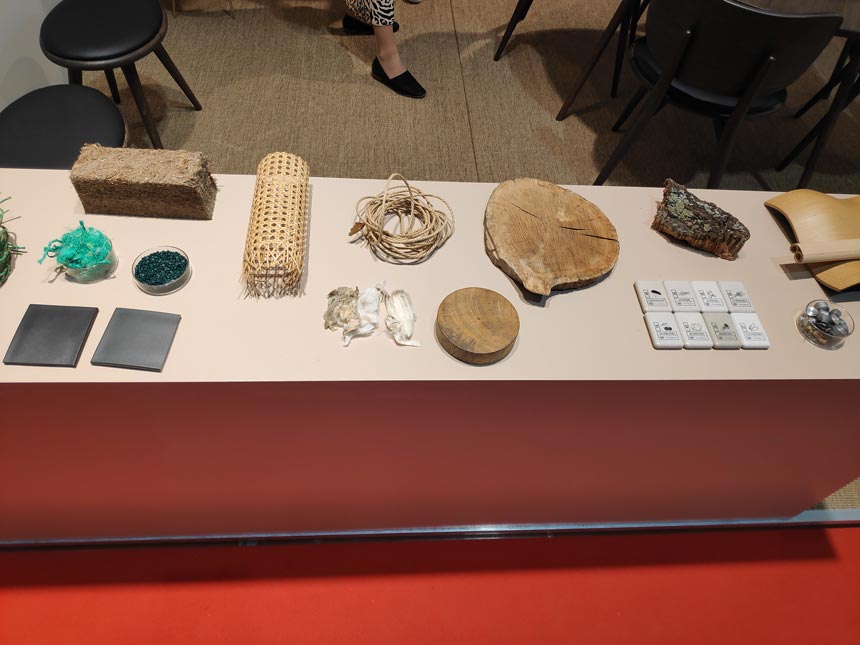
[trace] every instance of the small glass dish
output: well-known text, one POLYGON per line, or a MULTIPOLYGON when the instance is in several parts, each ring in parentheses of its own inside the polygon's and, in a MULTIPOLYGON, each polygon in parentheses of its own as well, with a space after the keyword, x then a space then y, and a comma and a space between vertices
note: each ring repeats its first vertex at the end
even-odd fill
POLYGON ((112 247, 107 258, 108 264, 98 264, 87 267, 79 268, 62 267, 66 277, 68 280, 84 284, 98 281, 109 277, 115 272, 118 265, 118 259, 112 247))
POLYGON ((825 299, 819 299, 810 302, 798 316, 796 322, 799 331, 808 341, 818 347, 831 350, 838 349, 843 346, 847 338, 854 332, 855 324, 849 312, 842 306, 825 299))
POLYGON ((151 295, 166 295, 174 292, 185 286, 190 279, 192 274, 192 269, 190 261, 186 253, 182 250, 176 247, 170 246, 157 246, 149 249, 140 254, 135 260, 132 266, 132 275, 136 285, 142 291, 151 295), (138 279, 137 274, 138 266, 143 259, 150 255, 163 251, 172 252, 180 254, 185 260, 187 264, 184 272, 178 277, 170 281, 163 284, 149 284, 138 279))

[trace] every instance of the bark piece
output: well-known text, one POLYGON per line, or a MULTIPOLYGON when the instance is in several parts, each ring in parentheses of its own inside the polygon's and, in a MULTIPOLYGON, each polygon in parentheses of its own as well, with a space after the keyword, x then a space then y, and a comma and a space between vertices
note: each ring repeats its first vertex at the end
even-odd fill
POLYGON ((209 170, 207 159, 199 152, 142 149, 108 148, 93 144, 82 146, 80 155, 71 170, 70 177, 87 214, 108 214, 207 220, 212 218, 217 188, 209 170))
POLYGON ((687 243, 692 246, 727 260, 734 260, 750 236, 749 229, 735 217, 712 203, 701 200, 672 179, 666 179, 663 197, 652 224, 652 228, 669 236, 687 243))
POLYGON ((609 273, 617 261, 619 246, 616 229, 599 208, 579 195, 554 184, 534 179, 516 179, 503 182, 492 192, 485 213, 485 249, 492 262, 529 291, 548 296, 553 289, 567 289, 587 286, 609 273))

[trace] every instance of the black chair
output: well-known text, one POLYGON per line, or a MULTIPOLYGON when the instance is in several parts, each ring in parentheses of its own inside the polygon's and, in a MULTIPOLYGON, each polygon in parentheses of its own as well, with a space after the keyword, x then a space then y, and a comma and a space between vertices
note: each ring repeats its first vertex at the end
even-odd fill
POLYGON ((834 89, 839 85, 841 74, 847 64, 851 43, 850 39, 845 42, 830 77, 826 83, 794 114, 794 118, 799 119, 815 105, 820 102, 827 100, 834 89))
POLYGON ((860 40, 849 41, 848 53, 845 63, 839 71, 837 78, 837 84, 839 88, 829 110, 810 131, 780 163, 777 167, 778 172, 784 170, 807 146, 816 141, 814 148, 807 161, 797 188, 805 188, 809 184, 818 162, 825 149, 840 114, 849 104, 860 96, 860 40))
MULTIPOLYGON (((647 7, 649 0, 622 0, 619 6, 603 34, 596 50, 589 62, 585 71, 572 94, 574 98, 591 73, 617 30, 619 34, 610 94, 613 98, 617 96, 624 56, 627 45, 635 38, 636 30, 639 20, 647 7)), ((500 60, 517 24, 525 18, 534 0, 518 0, 517 4, 494 56, 495 61, 500 60)), ((567 101, 556 119, 562 120, 569 111, 570 106, 567 101)), ((572 99, 568 102, 572 105, 572 99)))
POLYGON ((714 121, 719 141, 718 154, 711 167, 708 188, 719 187, 741 123, 747 118, 763 116, 780 108, 785 103, 786 88, 810 66, 834 35, 842 22, 839 15, 788 15, 759 10, 732 0, 652 0, 646 23, 646 36, 636 41, 630 49, 631 66, 642 84, 613 127, 616 131, 641 102, 636 118, 594 182, 597 186, 605 182, 656 112, 668 103, 708 117, 714 121))
POLYGON ((47 16, 41 26, 40 42, 42 50, 49 60, 68 69, 69 83, 81 84, 83 70, 101 70, 105 73, 114 101, 119 103, 119 95, 113 70, 118 68, 122 70, 153 146, 158 149, 163 147, 153 119, 134 63, 153 51, 192 104, 195 110, 203 109, 161 43, 167 31, 167 17, 157 0, 63 0, 47 16))
POLYGON ((555 119, 562 122, 571 112, 575 101, 597 64, 600 58, 608 46, 615 32, 620 29, 610 92, 612 99, 617 96, 625 50, 634 41, 639 21, 647 8, 650 0, 621 0, 620 3, 580 76, 569 93, 555 119))
POLYGON ((125 139, 125 123, 119 110, 108 97, 93 88, 75 85, 56 85, 35 90, 19 98, 0 112, 0 167, 17 168, 70 169, 78 156, 82 145, 86 143, 95 143, 111 147, 122 147, 125 139))

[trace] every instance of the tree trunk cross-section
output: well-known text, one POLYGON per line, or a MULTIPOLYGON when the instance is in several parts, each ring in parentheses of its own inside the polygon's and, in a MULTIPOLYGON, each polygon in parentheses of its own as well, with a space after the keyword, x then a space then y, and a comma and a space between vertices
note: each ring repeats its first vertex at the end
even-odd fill
POLYGON ((618 259, 619 245, 616 229, 599 208, 579 195, 553 184, 535 179, 514 179, 499 184, 490 197, 485 214, 485 249, 492 262, 530 292, 547 296, 555 289, 569 289, 583 287, 596 282, 611 271, 618 259))

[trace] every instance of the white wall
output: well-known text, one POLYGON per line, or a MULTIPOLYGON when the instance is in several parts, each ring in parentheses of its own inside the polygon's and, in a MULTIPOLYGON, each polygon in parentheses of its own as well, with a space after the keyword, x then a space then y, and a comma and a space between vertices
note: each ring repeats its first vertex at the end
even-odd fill
POLYGON ((0 0, 0 110, 20 96, 33 89, 68 81, 65 70, 53 64, 44 57, 39 46, 39 33, 42 20, 60 0, 0 0))

